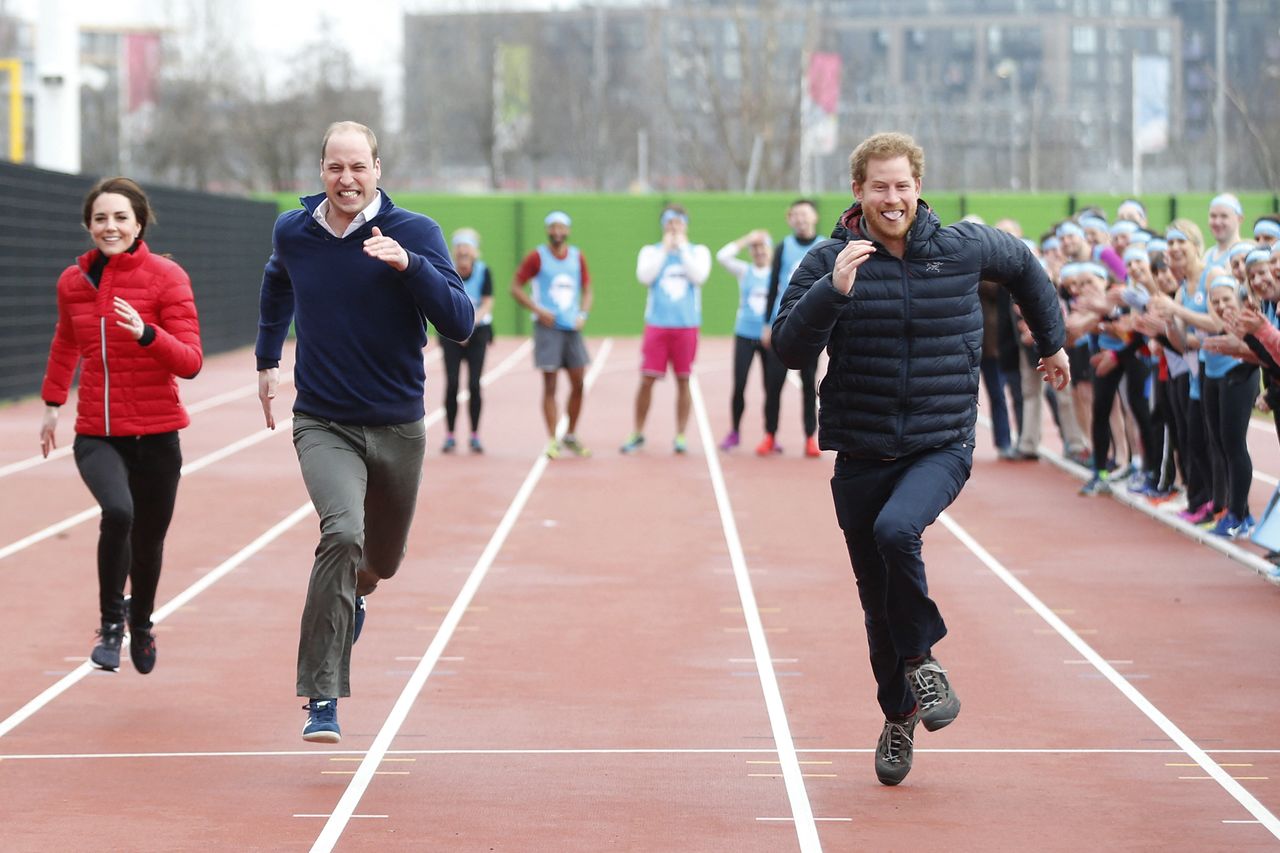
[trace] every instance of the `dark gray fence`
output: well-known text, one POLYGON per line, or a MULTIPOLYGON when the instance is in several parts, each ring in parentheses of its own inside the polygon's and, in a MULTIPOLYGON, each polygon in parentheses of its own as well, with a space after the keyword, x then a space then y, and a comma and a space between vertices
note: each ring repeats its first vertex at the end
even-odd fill
MULTIPOLYGON (((0 162, 0 400, 38 394, 56 321, 56 281, 62 270, 93 245, 81 223, 82 201, 96 177, 64 174, 0 162)), ((145 185, 159 222, 148 227, 146 240, 153 251, 169 255, 185 269, 192 280, 206 355, 252 344, 255 338, 259 287, 264 264, 270 253, 272 228, 277 212, 276 204, 145 185)), ((253 359, 246 359, 246 377, 252 378, 253 359)))

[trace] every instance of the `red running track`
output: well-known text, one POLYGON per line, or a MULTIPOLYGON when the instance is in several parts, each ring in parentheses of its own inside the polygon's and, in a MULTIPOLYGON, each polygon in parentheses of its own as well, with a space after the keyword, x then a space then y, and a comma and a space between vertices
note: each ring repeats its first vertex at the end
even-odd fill
MULTIPOLYGON (((490 354, 483 429, 487 454, 440 456, 439 357, 429 350, 429 452, 408 558, 399 575, 370 598, 369 622, 354 655, 354 696, 341 702, 342 744, 324 749, 301 742, 302 701, 291 696, 298 621, 316 530, 285 430, 264 431, 245 352, 213 358, 184 395, 198 410, 182 441, 188 465, 167 547, 155 673, 104 673, 84 666, 96 621, 93 517, 46 532, 93 505, 68 457, 23 466, 37 448, 38 400, 0 410, 0 569, 19 582, 0 635, 11 652, 0 663, 0 850, 75 849, 657 851, 913 850, 1276 849, 1280 761, 1269 650, 1280 644, 1280 592, 1251 570, 1112 500, 1076 498, 1078 481, 1049 464, 997 462, 983 432, 971 483, 925 541, 931 584, 952 632, 936 649, 965 704, 954 726, 918 737, 914 771, 898 789, 877 784, 870 755, 880 728, 856 594, 826 486, 832 460, 800 458, 799 395, 789 387, 783 404, 782 456, 705 453, 727 428, 732 342, 704 340, 698 366, 699 417, 685 458, 671 454, 672 383, 658 386, 643 454, 620 457, 638 374, 638 340, 592 341, 595 360, 580 433, 595 457, 543 462, 538 378, 523 341, 500 339, 490 354)), ((1275 436, 1257 429, 1249 436, 1259 472, 1280 473, 1275 436)), ((760 390, 752 376, 743 447, 759 440, 760 390)), ((1256 509, 1271 489, 1255 485, 1256 509)))

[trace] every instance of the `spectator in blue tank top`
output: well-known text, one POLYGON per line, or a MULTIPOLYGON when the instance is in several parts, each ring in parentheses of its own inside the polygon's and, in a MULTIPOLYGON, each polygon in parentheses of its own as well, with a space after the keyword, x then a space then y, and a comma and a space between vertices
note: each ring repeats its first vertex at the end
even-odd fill
POLYGON ((563 450, 584 458, 591 454, 577 437, 576 430, 583 400, 585 371, 589 358, 581 333, 592 303, 587 264, 580 250, 568 243, 571 225, 571 218, 564 211, 553 211, 544 218, 548 243, 530 252, 517 270, 511 288, 513 299, 532 312, 535 366, 543 375, 543 413, 548 436, 545 452, 549 459, 557 459, 563 450), (562 368, 568 374, 571 388, 566 407, 567 429, 562 439, 557 437, 556 428, 559 417, 556 395, 557 375, 562 368), (530 281, 534 282, 532 295, 525 290, 530 281))
MULTIPOLYGON (((765 435, 771 435, 777 430, 778 410, 776 402, 768 397, 768 363, 767 354, 761 343, 768 303, 772 241, 767 231, 758 229, 728 243, 716 253, 716 259, 738 282, 739 300, 734 329, 734 388, 731 400, 731 430, 718 446, 726 453, 739 445, 741 419, 745 409, 745 389, 752 362, 759 356, 766 393, 765 412, 765 435), (750 250, 751 264, 738 257, 745 248, 750 250)), ((786 368, 777 362, 784 372, 786 368)))
POLYGON ((442 453, 451 453, 457 448, 454 433, 458 410, 461 365, 465 361, 468 368, 468 404, 471 429, 469 446, 472 453, 483 453, 483 446, 479 437, 479 425, 482 406, 482 378, 486 351, 492 339, 492 311, 493 299, 492 278, 487 264, 478 257, 480 239, 477 232, 469 228, 456 230, 451 238, 454 264, 475 310, 476 323, 471 337, 459 343, 444 336, 439 336, 446 375, 446 385, 444 399, 447 432, 442 448, 442 453))
POLYGON ((648 288, 642 349, 641 379, 635 401, 633 430, 620 449, 625 455, 638 451, 644 444, 643 430, 650 405, 653 383, 671 368, 677 380, 675 453, 682 454, 687 450, 685 431, 691 407, 689 380, 696 351, 701 320, 701 288, 711 273, 711 255, 707 246, 690 243, 687 233, 688 214, 679 204, 667 204, 660 217, 662 236, 661 242, 643 247, 638 255, 636 273, 638 281, 648 288))

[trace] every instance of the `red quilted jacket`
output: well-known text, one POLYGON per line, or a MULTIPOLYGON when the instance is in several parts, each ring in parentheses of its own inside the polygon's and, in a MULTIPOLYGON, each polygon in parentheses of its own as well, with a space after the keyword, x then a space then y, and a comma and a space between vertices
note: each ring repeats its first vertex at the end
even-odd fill
POLYGON ((176 262, 153 254, 141 240, 135 252, 113 255, 104 268, 96 288, 86 274, 99 254, 97 248, 86 253, 60 275, 57 285, 58 318, 42 389, 44 402, 56 405, 65 404, 77 363, 83 361, 75 432, 99 437, 164 433, 187 426, 190 418, 180 402, 175 376, 190 379, 199 372, 203 360, 197 315, 189 278, 176 262), (112 300, 118 296, 128 301, 155 335, 145 347, 118 324, 112 300))

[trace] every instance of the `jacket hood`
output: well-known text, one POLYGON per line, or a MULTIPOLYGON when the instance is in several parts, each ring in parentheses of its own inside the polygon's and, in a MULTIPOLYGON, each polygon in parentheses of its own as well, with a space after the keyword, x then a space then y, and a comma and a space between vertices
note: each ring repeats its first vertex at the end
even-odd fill
MULTIPOLYGON (((831 233, 831 238, 844 241, 864 239, 875 241, 874 237, 864 234, 862 226, 863 209, 860 201, 856 201, 842 213, 831 233)), ((918 199, 915 218, 907 237, 908 246, 930 239, 940 226, 940 222, 932 209, 923 199, 918 199)))

